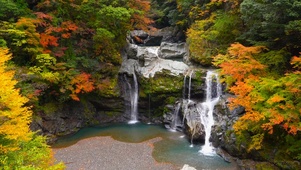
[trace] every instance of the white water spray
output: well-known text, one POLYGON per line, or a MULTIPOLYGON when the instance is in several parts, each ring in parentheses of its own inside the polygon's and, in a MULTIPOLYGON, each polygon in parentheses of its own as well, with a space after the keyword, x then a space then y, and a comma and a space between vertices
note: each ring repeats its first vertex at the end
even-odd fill
POLYGON ((138 83, 137 78, 135 73, 133 73, 133 89, 131 85, 130 86, 130 95, 131 111, 131 118, 129 122, 127 123, 132 124, 134 124, 138 122, 138 83))
POLYGON ((213 115, 213 111, 215 106, 218 102, 220 98, 222 92, 221 91, 221 84, 219 83, 218 74, 214 72, 210 71, 208 71, 206 77, 206 100, 202 103, 200 103, 197 107, 198 112, 199 112, 202 123, 204 125, 205 133, 205 143, 200 152, 204 154, 205 155, 212 155, 215 153, 213 148, 209 140, 211 135, 211 129, 214 123, 213 115))

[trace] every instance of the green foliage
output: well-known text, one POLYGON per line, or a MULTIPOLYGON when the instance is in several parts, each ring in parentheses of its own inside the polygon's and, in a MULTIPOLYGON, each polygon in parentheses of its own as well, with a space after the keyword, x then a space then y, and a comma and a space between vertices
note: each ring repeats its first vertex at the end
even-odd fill
POLYGON ((37 55, 36 59, 38 64, 37 66, 30 67, 29 70, 33 73, 41 76, 42 79, 48 81, 52 83, 58 83, 60 80, 59 75, 60 77, 60 73, 55 71, 51 71, 51 66, 55 66, 56 64, 56 59, 48 54, 39 54, 41 55, 37 55))
POLYGON ((290 57, 290 53, 283 49, 275 51, 277 50, 275 50, 269 51, 265 53, 262 53, 257 56, 254 57, 263 64, 267 66, 268 72, 274 76, 281 75, 283 75, 289 66, 290 57))
POLYGON ((236 26, 240 23, 240 19, 235 15, 228 13, 219 12, 218 14, 213 14, 208 18, 203 20, 199 20, 195 22, 187 32, 187 40, 189 44, 189 48, 191 53, 191 59, 196 62, 206 66, 211 65, 212 56, 217 55, 219 53, 225 53, 226 49, 235 38, 239 35, 240 31, 236 26))
POLYGON ((22 16, 26 14, 25 2, 23 0, 23 3, 18 2, 11 0, 0 0, 0 7, 1 5, 0 12, 0 20, 3 21, 15 21, 19 18, 18 17, 22 16), (22 6, 23 4, 23 8, 22 6))
MULTIPOLYGON (((301 59, 298 57, 293 57, 291 63, 296 70, 281 76, 274 77, 264 72, 270 69, 264 70, 265 67, 254 58, 263 59, 257 56, 267 55, 259 52, 265 48, 261 47, 247 47, 237 44, 232 44, 232 47, 228 49, 228 55, 218 55, 215 59, 218 64, 222 69, 221 74, 226 77, 232 77, 234 84, 230 84, 230 91, 234 93, 236 97, 230 99, 230 106, 244 106, 246 113, 232 126, 240 141, 245 143, 249 151, 254 149, 257 150, 267 147, 264 144, 269 141, 270 138, 279 139, 284 136, 291 136, 292 140, 296 141, 300 139, 300 134, 301 128, 300 123, 301 104, 300 95, 301 89, 300 68, 301 59)), ((296 154, 301 148, 295 145, 291 148, 292 152, 286 152, 286 154, 296 154)), ((278 58, 285 58, 285 56, 281 56, 281 54, 286 55, 286 53, 281 51, 277 52, 273 51, 281 57, 278 58)), ((288 149, 290 146, 283 143, 278 144, 288 149)), ((294 156, 296 160, 301 156, 299 153, 294 156)), ((271 61, 272 64, 276 64, 279 61, 271 61)), ((271 65, 276 67, 281 65, 271 65)), ((272 53, 267 54, 271 55, 272 53)))
POLYGON ((250 45, 262 45, 266 46, 271 49, 281 49, 285 47, 289 48, 291 50, 295 50, 300 51, 300 42, 300 31, 298 26, 301 16, 297 11, 301 10, 300 0, 293 1, 287 0, 264 1, 250 0, 244 0, 241 4, 240 9, 242 16, 242 18, 246 24, 247 28, 242 35, 240 39, 242 41, 250 43, 250 45))

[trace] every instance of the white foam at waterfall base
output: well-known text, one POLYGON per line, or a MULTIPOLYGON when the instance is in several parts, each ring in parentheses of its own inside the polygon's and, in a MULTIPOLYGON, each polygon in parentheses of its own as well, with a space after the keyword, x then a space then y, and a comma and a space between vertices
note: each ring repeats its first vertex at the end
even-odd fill
POLYGON ((210 71, 208 71, 206 77, 206 98, 205 102, 198 104, 197 109, 200 115, 201 120, 205 130, 205 143, 202 147, 200 151, 203 155, 211 156, 215 155, 215 153, 214 146, 213 148, 210 141, 209 141, 211 133, 211 129, 214 123, 213 112, 215 106, 218 102, 221 94, 221 86, 218 79, 218 74, 214 72, 210 71), (212 91, 216 91, 216 96, 213 97, 212 91))

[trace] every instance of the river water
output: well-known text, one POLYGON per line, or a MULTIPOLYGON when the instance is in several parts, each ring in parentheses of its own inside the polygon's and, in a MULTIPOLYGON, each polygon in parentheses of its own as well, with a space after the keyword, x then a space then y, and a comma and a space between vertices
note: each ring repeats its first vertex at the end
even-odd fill
POLYGON ((182 133, 169 131, 163 127, 156 125, 150 125, 139 123, 136 124, 114 124, 102 126, 94 127, 88 127, 81 130, 76 134, 59 139, 57 143, 52 146, 54 148, 58 148, 70 146, 82 139, 98 136, 110 136, 114 139, 122 142, 131 143, 138 143, 152 139, 157 137, 161 137, 162 139, 154 144, 154 149, 152 155, 155 160, 159 162, 168 162, 173 164, 181 168, 185 163, 199 170, 206 169, 234 169, 234 165, 230 163, 225 162, 222 158, 216 155, 206 156, 199 152, 201 146, 195 145, 191 147, 188 141, 182 133))

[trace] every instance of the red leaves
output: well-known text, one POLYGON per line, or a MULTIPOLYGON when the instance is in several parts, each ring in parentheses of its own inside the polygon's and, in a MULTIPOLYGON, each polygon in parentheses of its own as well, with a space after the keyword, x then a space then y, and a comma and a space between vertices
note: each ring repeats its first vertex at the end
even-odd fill
POLYGON ((81 93, 90 92, 94 90, 95 89, 94 84, 94 83, 93 79, 92 79, 90 74, 86 73, 82 73, 78 75, 77 75, 71 80, 70 84, 74 85, 73 86, 72 90, 71 88, 72 94, 69 96, 74 100, 79 101, 77 94, 81 93))
MULTIPOLYGON (((41 45, 45 48, 44 51, 50 52, 48 48, 51 46, 57 47, 60 43, 60 37, 64 39, 67 39, 71 37, 74 32, 78 29, 77 25, 71 21, 64 21, 58 26, 54 26, 53 23, 53 17, 50 15, 46 14, 42 12, 36 12, 35 15, 36 13, 38 19, 37 24, 41 27, 43 31, 40 34, 40 41, 41 45)), ((64 55, 63 51, 60 51, 59 56, 60 56, 64 55)))
POLYGON ((53 46, 57 46, 59 45, 57 41, 58 41, 58 38, 51 35, 46 34, 42 33, 40 35, 40 42, 43 47, 46 48, 50 45, 53 46))

